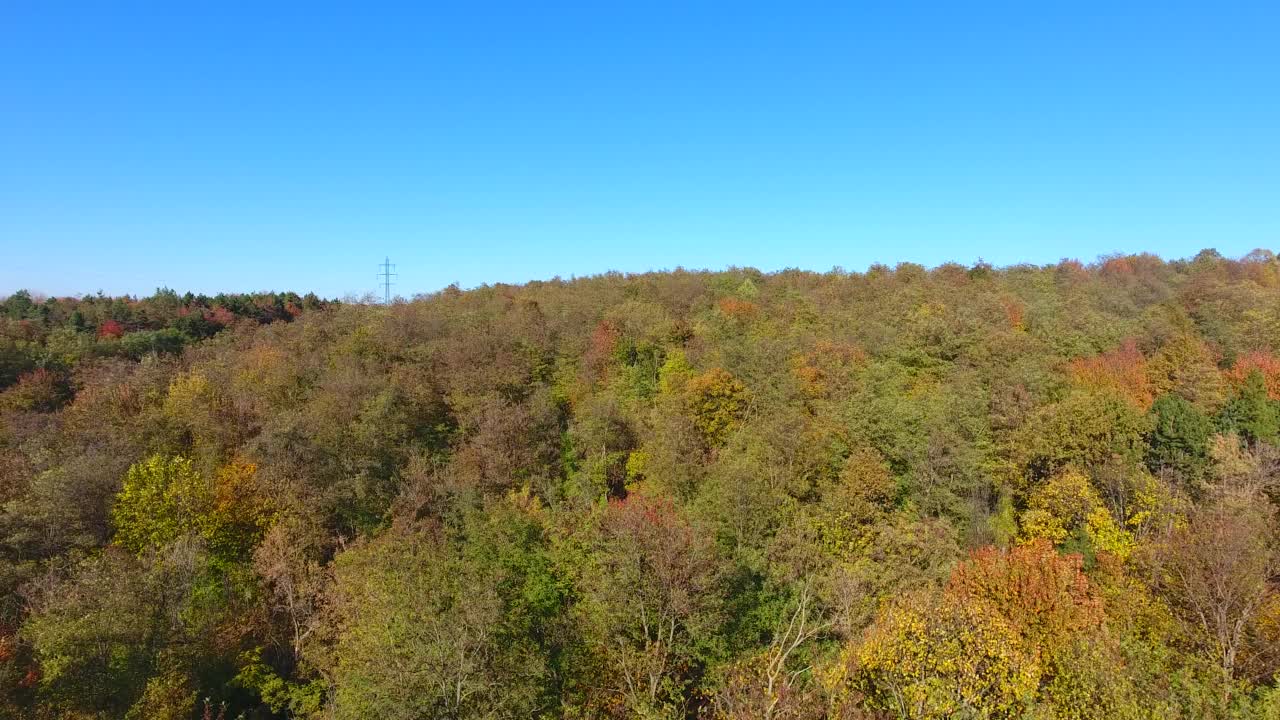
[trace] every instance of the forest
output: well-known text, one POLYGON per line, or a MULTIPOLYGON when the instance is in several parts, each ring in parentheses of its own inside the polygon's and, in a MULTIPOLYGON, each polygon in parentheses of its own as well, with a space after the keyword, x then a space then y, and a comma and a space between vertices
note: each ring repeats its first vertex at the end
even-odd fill
POLYGON ((874 265, 864 272, 669 271, 447 289, 386 305, 289 293, 50 297, 22 290, 0 301, 0 718, 62 719, 745 720, 1280 718, 1280 258, 1264 249, 1234 260, 1208 249, 1189 259, 1127 254, 1047 265, 874 265))

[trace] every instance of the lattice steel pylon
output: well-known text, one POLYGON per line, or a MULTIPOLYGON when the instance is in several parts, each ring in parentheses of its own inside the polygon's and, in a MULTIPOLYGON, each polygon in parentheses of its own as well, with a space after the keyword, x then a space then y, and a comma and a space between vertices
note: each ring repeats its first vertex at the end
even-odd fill
POLYGON ((382 271, 377 276, 383 285, 384 293, 384 304, 390 304, 391 300, 391 287, 394 283, 390 279, 399 275, 391 271, 396 267, 389 262, 389 257, 386 257, 380 267, 382 271))

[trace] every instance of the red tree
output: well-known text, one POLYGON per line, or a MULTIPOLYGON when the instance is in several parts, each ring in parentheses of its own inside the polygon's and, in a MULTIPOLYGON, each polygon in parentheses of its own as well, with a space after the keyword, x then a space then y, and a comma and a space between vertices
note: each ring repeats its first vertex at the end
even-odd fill
POLYGON ((120 338, 125 332, 124 328, 119 322, 112 319, 108 319, 102 323, 98 329, 98 337, 103 338, 120 338))

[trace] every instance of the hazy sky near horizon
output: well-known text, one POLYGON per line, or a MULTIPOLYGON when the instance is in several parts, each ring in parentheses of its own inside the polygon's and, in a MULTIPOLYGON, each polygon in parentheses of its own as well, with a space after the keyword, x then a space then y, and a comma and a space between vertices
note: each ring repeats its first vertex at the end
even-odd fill
POLYGON ((332 296, 371 291, 383 256, 398 264, 400 294, 618 270, 740 266, 862 269, 874 262, 1045 262, 1135 250, 1182 258, 1210 246, 1231 257, 1280 244, 1280 8, 1277 3, 683 3, 81 2, 7 0, 0 8, 0 295, 23 287, 51 294, 286 289, 332 296))

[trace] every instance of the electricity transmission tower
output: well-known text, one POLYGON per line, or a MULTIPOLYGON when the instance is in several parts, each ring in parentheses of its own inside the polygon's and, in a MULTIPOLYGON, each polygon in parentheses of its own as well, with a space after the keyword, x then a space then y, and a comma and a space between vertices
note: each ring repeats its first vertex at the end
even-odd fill
POLYGON ((396 265, 389 264, 389 257, 384 258, 384 263, 380 264, 381 271, 377 276, 383 286, 384 292, 384 304, 390 304, 391 298, 391 286, 394 284, 391 279, 399 274, 392 272, 396 265))

